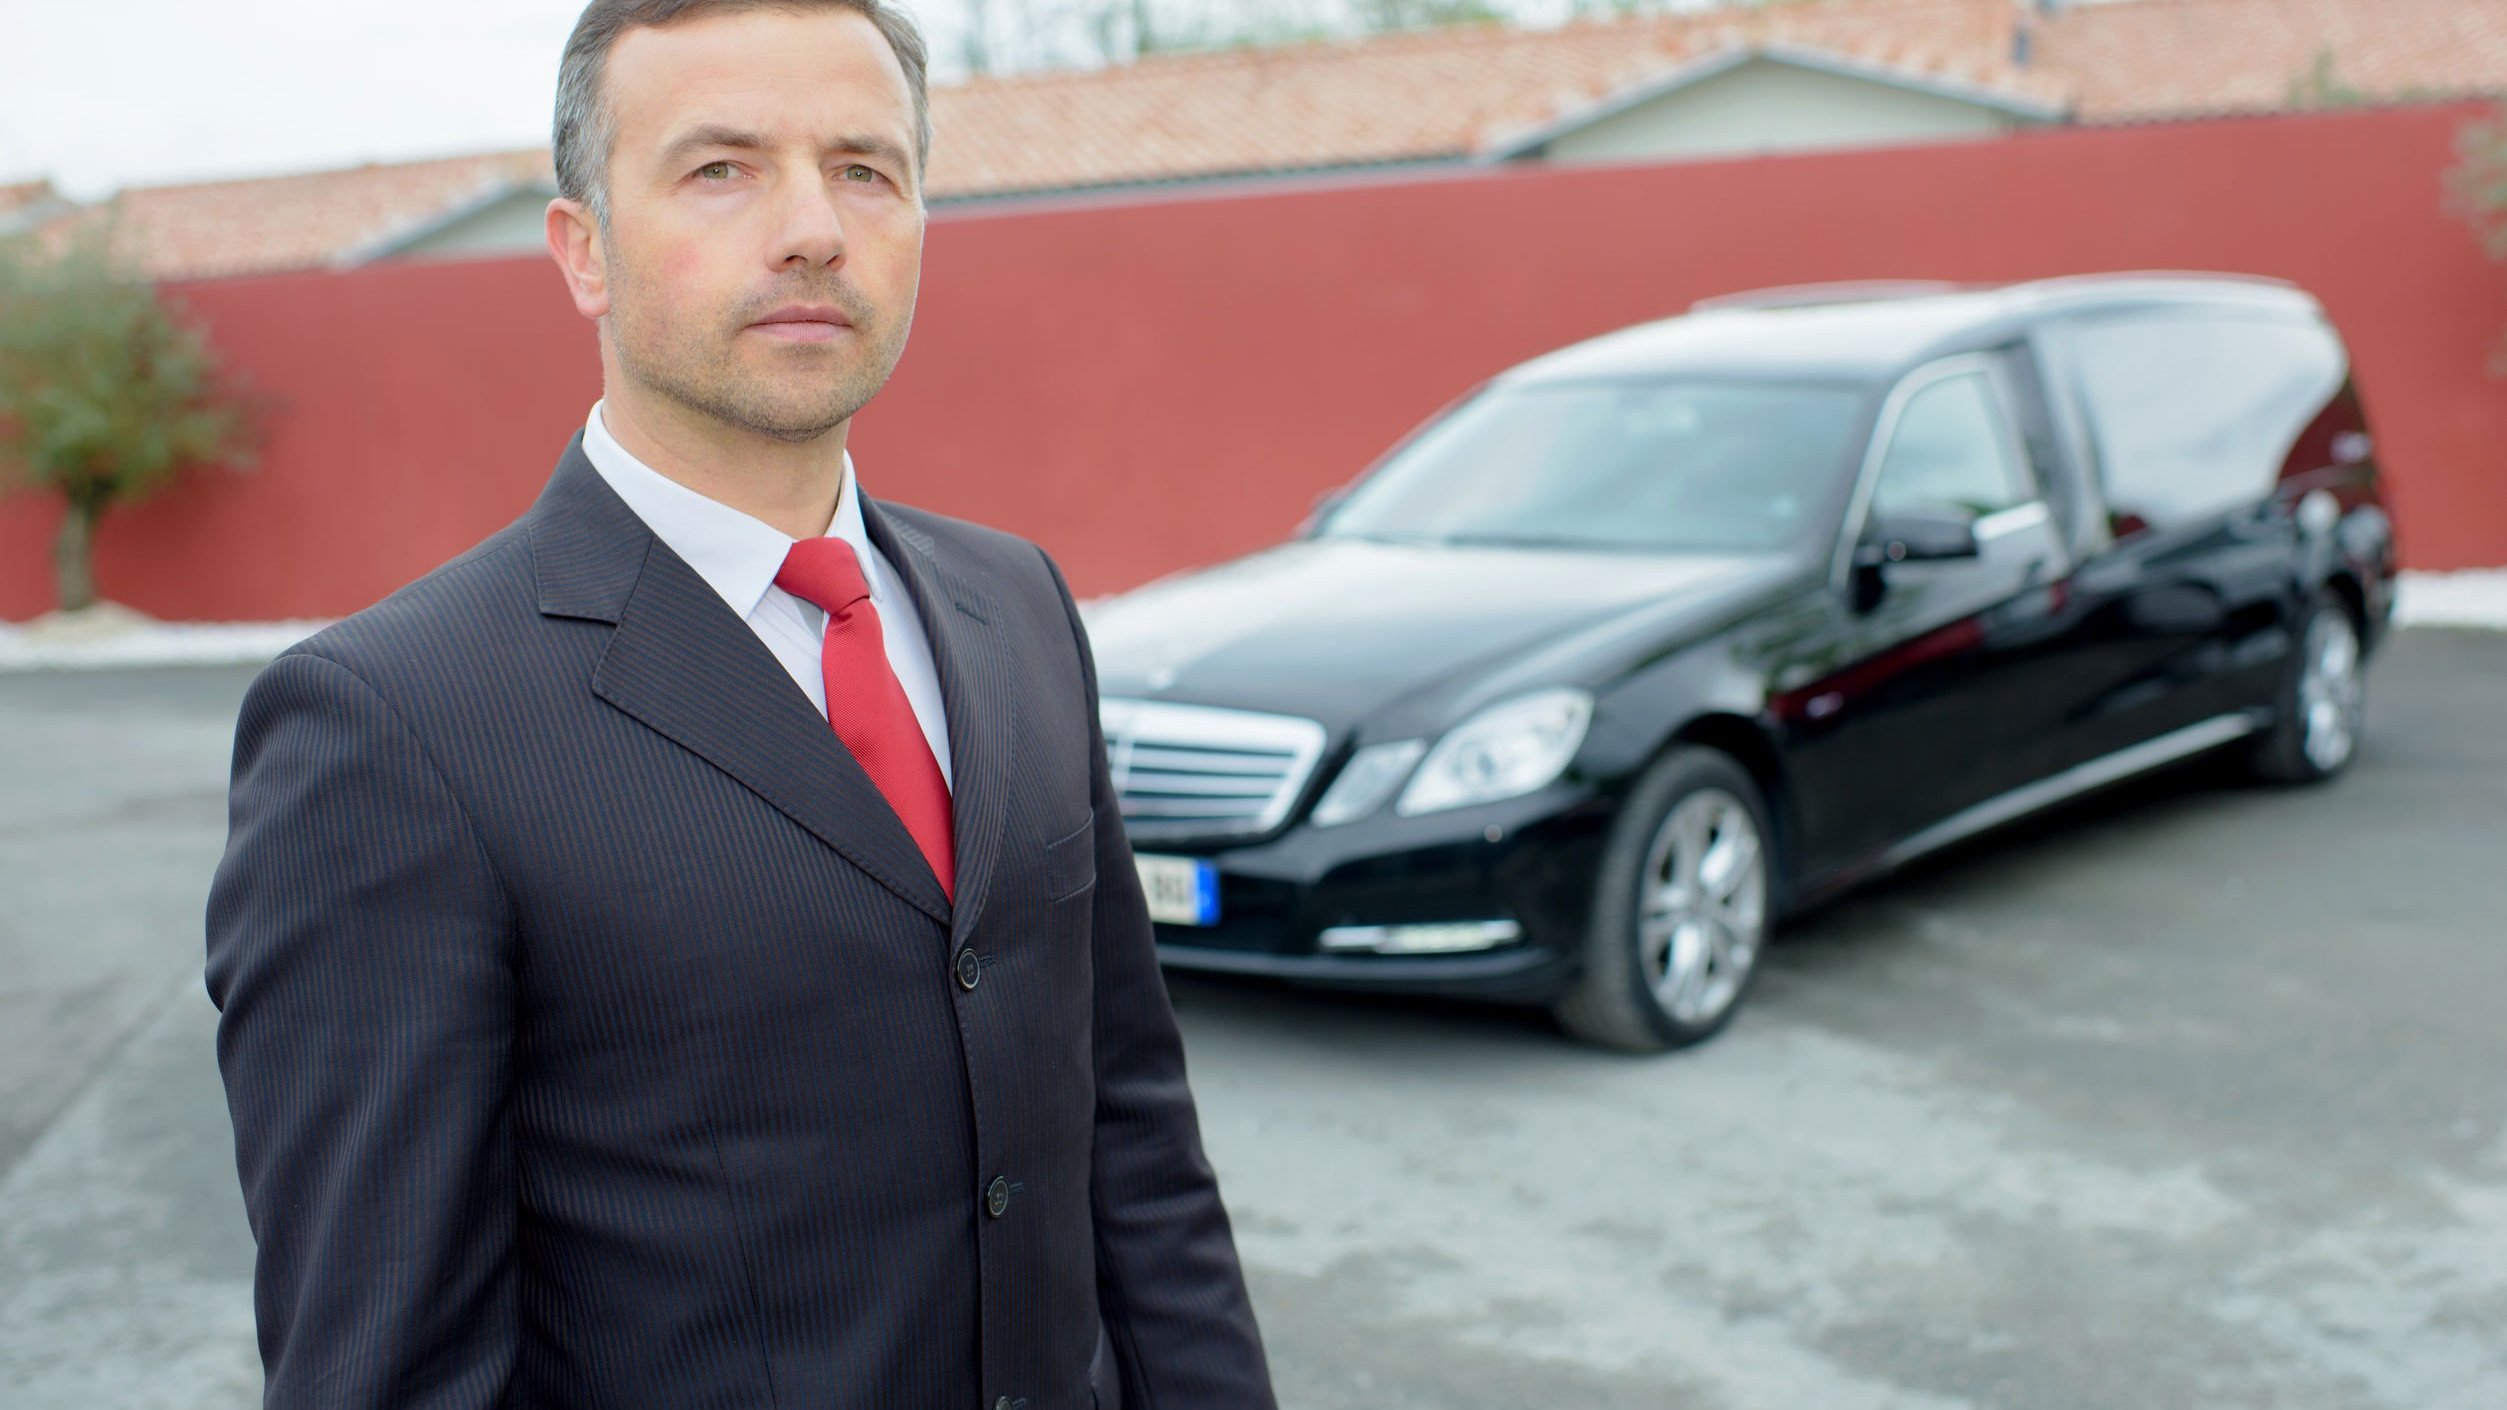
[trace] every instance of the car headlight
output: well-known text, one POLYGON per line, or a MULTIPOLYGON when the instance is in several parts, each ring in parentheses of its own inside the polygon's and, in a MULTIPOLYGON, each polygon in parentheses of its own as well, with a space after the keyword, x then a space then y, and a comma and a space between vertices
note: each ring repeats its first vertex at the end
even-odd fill
POLYGON ((1430 749, 1396 804, 1397 813, 1409 815, 1506 798, 1533 791, 1558 778, 1582 741, 1591 715, 1592 697, 1581 689, 1561 687, 1537 691, 1491 705, 1449 731, 1430 749))
POLYGON ((1319 801, 1308 818, 1311 826, 1324 827, 1353 821, 1375 810, 1401 781, 1428 746, 1426 740, 1410 739, 1367 746, 1357 751, 1319 801))

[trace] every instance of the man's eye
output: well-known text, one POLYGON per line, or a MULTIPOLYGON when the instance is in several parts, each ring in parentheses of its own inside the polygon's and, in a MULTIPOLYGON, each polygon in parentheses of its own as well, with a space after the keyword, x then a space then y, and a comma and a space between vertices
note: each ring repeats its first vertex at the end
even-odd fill
POLYGON ((861 164, 852 164, 844 169, 845 178, 850 181, 876 181, 881 174, 874 169, 861 164))
POLYGON ((731 164, 726 161, 715 161, 707 164, 697 169, 697 175, 704 178, 708 174, 719 170, 727 179, 732 170, 731 164))

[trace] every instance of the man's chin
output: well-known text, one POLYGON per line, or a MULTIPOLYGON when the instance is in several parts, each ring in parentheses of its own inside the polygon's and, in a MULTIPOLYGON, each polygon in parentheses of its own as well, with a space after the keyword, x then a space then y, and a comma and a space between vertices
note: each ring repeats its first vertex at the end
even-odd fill
POLYGON ((822 438, 841 427, 851 418, 850 410, 839 414, 823 409, 800 413, 743 408, 721 418, 752 432, 789 444, 806 444, 822 438))
POLYGON ((822 437, 844 425, 868 397, 831 396, 824 378, 805 391, 797 389, 785 396, 742 395, 726 389, 711 395, 680 396, 679 400, 712 419, 786 443, 804 444, 822 437))

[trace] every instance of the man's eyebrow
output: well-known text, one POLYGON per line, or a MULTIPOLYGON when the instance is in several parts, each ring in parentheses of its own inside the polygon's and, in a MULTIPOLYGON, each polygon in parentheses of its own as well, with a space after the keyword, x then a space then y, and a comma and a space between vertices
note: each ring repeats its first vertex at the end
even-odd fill
POLYGON ((699 149, 722 148, 745 150, 765 150, 771 145, 766 137, 760 134, 719 124, 704 124, 690 130, 670 143, 662 153, 663 164, 672 164, 699 149))
POLYGON ((873 157, 892 163, 901 170, 911 171, 912 164, 904 148, 892 140, 872 134, 848 134, 834 139, 829 145, 828 151, 873 157))

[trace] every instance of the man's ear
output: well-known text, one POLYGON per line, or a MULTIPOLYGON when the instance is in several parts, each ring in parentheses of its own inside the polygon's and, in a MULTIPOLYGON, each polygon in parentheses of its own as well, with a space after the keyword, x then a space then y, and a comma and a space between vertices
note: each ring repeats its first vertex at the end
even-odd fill
POLYGON ((546 238, 551 253, 565 277, 577 311, 586 318, 599 319, 609 310, 605 251, 596 219, 584 204, 562 196, 551 200, 546 211, 546 238))

